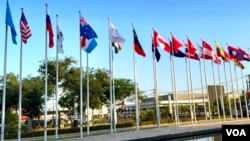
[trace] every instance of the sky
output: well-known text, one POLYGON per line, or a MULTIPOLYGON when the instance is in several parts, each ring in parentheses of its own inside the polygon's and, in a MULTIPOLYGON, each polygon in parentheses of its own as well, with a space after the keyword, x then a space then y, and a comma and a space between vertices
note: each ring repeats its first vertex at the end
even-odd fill
MULTIPOLYGON (((114 0, 76 0, 72 1, 66 0, 60 0, 60 2, 53 0, 9 0, 9 4, 15 28, 17 32, 17 45, 13 44, 11 38, 10 30, 8 27, 7 46, 7 73, 12 72, 19 75, 20 67, 20 37, 19 22, 21 15, 21 8, 24 8, 24 12, 32 33, 31 37, 26 44, 23 44, 23 54, 22 77, 34 76, 38 76, 39 62, 45 59, 45 47, 49 47, 45 44, 45 27, 46 11, 45 4, 48 3, 48 13, 51 17, 51 21, 54 33, 56 36, 56 15, 59 15, 58 22, 60 28, 64 36, 63 46, 64 50, 64 54, 59 54, 59 60, 67 56, 75 58, 78 62, 77 66, 80 67, 79 30, 79 11, 97 33, 97 46, 89 56, 89 67, 109 69, 109 50, 108 27, 108 18, 126 40, 125 43, 121 43, 122 49, 118 54, 114 54, 114 78, 126 78, 134 81, 133 48, 133 44, 132 23, 133 23, 139 40, 147 56, 145 57, 135 54, 136 78, 139 88, 149 96, 153 95, 154 84, 153 65, 151 46, 151 36, 153 27, 167 41, 171 36, 170 31, 181 42, 187 42, 187 35, 195 46, 201 45, 201 38, 215 48, 215 41, 227 51, 227 44, 237 47, 238 46, 247 52, 250 45, 250 1, 246 0, 234 1, 236 0, 215 0, 203 1, 191 0, 187 1, 165 0, 145 0, 141 1, 129 0, 118 1, 114 0)), ((187 78, 191 81, 189 89, 191 89, 191 85, 194 92, 202 90, 202 84, 205 86, 205 81, 209 85, 225 83, 225 73, 228 81, 230 81, 230 75, 235 80, 233 85, 239 84, 238 88, 240 89, 244 87, 241 77, 247 75, 249 71, 249 62, 243 61, 247 68, 242 71, 239 69, 234 70, 232 64, 232 76, 230 70, 228 62, 225 68, 221 65, 212 67, 211 62, 206 60, 200 67, 198 61, 190 60, 190 68, 191 76, 186 74, 186 67, 185 58, 175 58, 174 61, 176 88, 176 92, 184 92, 188 90, 187 83, 187 78), (207 81, 204 80, 205 72, 207 77, 207 81), (200 68, 202 68, 202 76, 200 73, 200 68), (206 71, 203 70, 205 65, 206 71)), ((159 95, 167 94, 172 92, 172 84, 170 59, 170 55, 159 48, 161 54, 161 58, 156 67, 157 71, 157 83, 159 95)), ((2 44, 0 51, 2 58, 0 62, 0 74, 3 76, 5 43, 5 22, 6 0, 0 0, 0 32, 0 44, 2 44)), ((48 48, 48 59, 52 59, 56 57, 56 45, 52 48, 48 48)), ((82 51, 82 62, 84 69, 86 66, 86 52, 82 51)), ((245 83, 246 78, 242 79, 245 83)))

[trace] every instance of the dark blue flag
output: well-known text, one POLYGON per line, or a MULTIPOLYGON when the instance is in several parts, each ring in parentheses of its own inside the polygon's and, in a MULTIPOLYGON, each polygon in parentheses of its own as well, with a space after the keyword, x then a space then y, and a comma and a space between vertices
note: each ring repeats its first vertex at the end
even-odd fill
POLYGON ((154 54, 156 58, 157 62, 159 62, 161 55, 157 47, 154 47, 154 44, 152 40, 152 51, 154 54))
POLYGON ((80 19, 80 36, 82 37, 83 36, 88 39, 98 38, 97 37, 97 35, 93 29, 82 16, 80 19))

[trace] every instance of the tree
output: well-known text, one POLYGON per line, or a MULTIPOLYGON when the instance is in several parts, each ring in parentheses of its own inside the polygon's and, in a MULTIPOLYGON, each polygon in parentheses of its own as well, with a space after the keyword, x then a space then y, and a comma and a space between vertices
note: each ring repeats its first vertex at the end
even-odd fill
MULTIPOLYGON (((56 76, 57 60, 48 60, 47 63, 47 70, 48 92, 48 96, 50 96, 55 92, 56 80, 56 76)), ((64 81, 68 71, 75 63, 76 65, 76 60, 74 58, 70 57, 65 57, 64 60, 60 59, 58 61, 58 80, 59 82, 64 81)), ((38 71, 43 78, 45 78, 45 72, 46 70, 45 65, 45 60, 41 60, 40 63, 38 71)))
MULTIPOLYGON (((19 85, 18 76, 13 73, 9 73, 7 74, 6 75, 6 97, 5 101, 6 111, 14 109, 16 112, 18 107, 19 90, 19 85)), ((3 76, 1 79, 1 83, 3 84, 3 76)), ((0 98, 1 100, 1 107, 3 103, 2 102, 2 97, 0 98)), ((2 90, 1 88, 1 93, 3 93, 2 90)))
POLYGON ((32 119, 35 117, 37 117, 39 118, 41 112, 42 106, 44 103, 44 97, 43 99, 44 91, 44 85, 43 80, 39 77, 31 77, 33 78, 24 79, 22 83, 23 83, 23 95, 22 102, 23 114, 27 116, 32 119))

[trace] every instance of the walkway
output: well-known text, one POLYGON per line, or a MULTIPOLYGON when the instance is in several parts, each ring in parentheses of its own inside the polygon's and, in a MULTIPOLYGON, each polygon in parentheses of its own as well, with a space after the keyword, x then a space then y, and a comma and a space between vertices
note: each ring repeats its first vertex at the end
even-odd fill
MULTIPOLYGON (((157 140, 162 138, 162 137, 170 139, 174 137, 184 137, 198 135, 206 133, 213 133, 220 132, 222 123, 223 124, 250 124, 250 120, 249 119, 245 119, 243 120, 233 121, 221 122, 207 123, 197 124, 187 125, 175 126, 158 128, 152 127, 147 127, 146 129, 142 129, 138 131, 135 131, 135 128, 129 128, 117 129, 117 133, 111 134, 110 135, 110 130, 92 131, 91 131, 89 136, 86 135, 86 132, 83 133, 84 136, 81 140, 80 135, 80 133, 66 134, 60 134, 58 139, 55 139, 55 136, 49 136, 47 137, 48 141, 53 141, 57 140, 64 141, 84 141, 82 140, 91 141, 114 141, 137 140, 137 141, 141 140, 145 141, 150 140, 157 140)), ((42 137, 35 137, 31 138, 22 138, 22 141, 42 141, 45 139, 42 137)), ((10 141, 15 141, 18 139, 14 139, 12 140, 7 140, 10 141)))

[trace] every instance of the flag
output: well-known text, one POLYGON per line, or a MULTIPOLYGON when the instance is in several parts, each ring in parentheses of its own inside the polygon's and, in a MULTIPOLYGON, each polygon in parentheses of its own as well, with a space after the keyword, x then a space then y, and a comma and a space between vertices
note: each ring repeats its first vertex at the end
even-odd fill
POLYGON ((242 69, 245 69, 245 65, 240 62, 242 61, 234 60, 234 65, 242 69))
POLYGON ((221 64, 221 61, 219 57, 215 54, 214 59, 213 58, 214 63, 219 64, 221 64))
POLYGON ((248 61, 250 61, 250 55, 240 48, 239 47, 240 52, 241 50, 243 54, 243 60, 248 61))
POLYGON ((53 40, 54 35, 52 26, 50 18, 50 17, 47 13, 46 18, 46 30, 48 31, 49 35, 49 46, 51 49, 54 45, 54 38, 53 40))
POLYGON ((93 39, 88 39, 83 36, 82 38, 84 38, 85 42, 84 41, 84 46, 80 47, 88 53, 91 53, 97 45, 97 43, 94 37, 93 39))
POLYGON ((60 29, 59 25, 57 25, 57 45, 58 53, 59 53, 63 54, 64 52, 62 43, 64 39, 64 37, 62 31, 60 29))
POLYGON ((136 53, 144 57, 146 56, 146 55, 140 43, 135 30, 133 27, 133 33, 134 45, 134 49, 136 53))
POLYGON ((178 49, 183 46, 172 34, 172 43, 173 51, 176 53, 178 53, 178 49))
POLYGON ((20 22, 20 27, 21 37, 22 41, 26 44, 28 39, 30 38, 32 34, 31 35, 31 31, 25 16, 23 12, 22 11, 20 22))
POLYGON ((80 17, 80 36, 82 37, 83 36, 88 39, 97 38, 97 35, 93 29, 83 17, 80 17))
POLYGON ((241 50, 237 48, 230 46, 228 46, 228 50, 230 58, 230 59, 235 60, 241 61, 244 60, 244 52, 241 50))
POLYGON ((116 42, 112 42, 112 46, 115 48, 115 52, 116 54, 119 53, 119 52, 122 48, 120 44, 121 43, 116 42))
POLYGON ((6 15, 5 23, 7 27, 8 25, 11 29, 12 42, 15 44, 17 44, 16 37, 17 35, 14 25, 12 18, 12 16, 10 10, 9 3, 8 5, 8 0, 7 0, 6 15))
POLYGON ((164 37, 161 37, 161 36, 157 31, 153 30, 153 35, 154 47, 158 47, 159 46, 165 51, 169 53, 170 53, 171 49, 170 45, 162 38, 164 37))
POLYGON ((208 43, 203 40, 202 43, 202 47, 198 48, 200 49, 200 55, 199 53, 200 58, 206 59, 213 60, 215 55, 212 48, 208 43))
POLYGON ((191 41, 188 37, 187 40, 187 53, 191 56, 195 56, 196 53, 195 52, 196 50, 191 41))
MULTIPOLYGON (((181 51, 178 49, 177 52, 171 50, 170 53, 170 55, 172 55, 176 57, 180 57, 181 58, 186 57, 186 54, 181 51)), ((171 41, 170 42, 170 46, 172 46, 173 45, 171 41)))
POLYGON ((186 57, 192 59, 196 60, 200 60, 200 59, 199 55, 195 52, 195 54, 191 54, 188 52, 188 48, 185 49, 186 55, 186 57))
POLYGON ((161 55, 157 47, 154 46, 154 38, 152 41, 152 51, 154 54, 157 61, 158 62, 159 62, 161 55))
POLYGON ((124 43, 125 41, 125 40, 121 35, 119 32, 111 22, 109 24, 109 38, 111 42, 113 42, 124 43))
POLYGON ((224 51, 220 45, 216 43, 216 49, 218 58, 219 57, 221 57, 224 62, 229 62, 230 60, 229 54, 225 51, 224 51))

